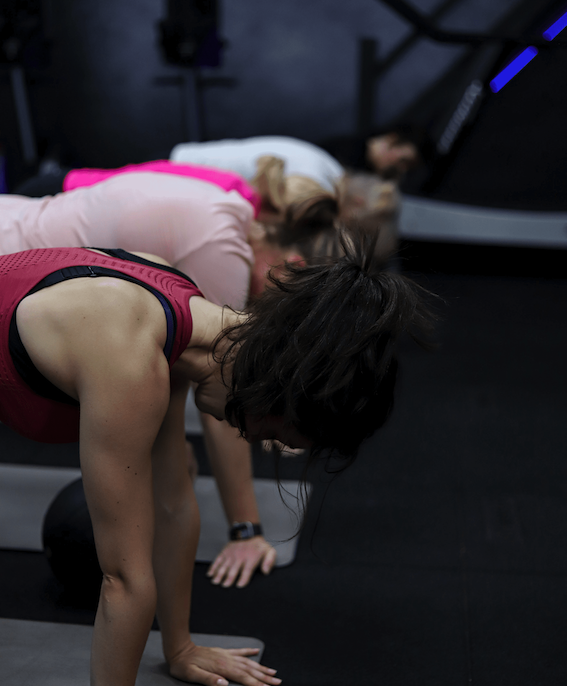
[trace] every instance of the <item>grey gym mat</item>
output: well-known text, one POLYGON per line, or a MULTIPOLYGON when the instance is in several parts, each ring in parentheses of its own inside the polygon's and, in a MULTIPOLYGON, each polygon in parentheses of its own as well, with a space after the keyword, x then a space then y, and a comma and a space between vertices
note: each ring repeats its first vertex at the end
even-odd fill
MULTIPOLYGON (((41 529, 44 515, 55 496, 68 484, 80 477, 80 470, 76 469, 0 464, 0 548, 38 551, 43 549, 41 539, 41 529)), ((276 566, 281 567, 292 563, 296 554, 297 537, 288 540, 298 528, 299 522, 298 507, 296 498, 299 486, 297 481, 282 481, 283 503, 275 482, 268 479, 254 479, 254 486, 260 514, 266 537, 276 548, 278 554, 276 566)), ((201 513, 201 533, 197 556, 198 562, 212 562, 227 541, 227 525, 214 478, 200 475, 196 480, 195 490, 201 513)))
MULTIPOLYGON (((2 673, 1 682, 3 686, 89 686, 89 667, 92 627, 85 626, 7 619, 0 619, 0 662, 2 673)), ((171 686, 181 683, 168 675, 161 647, 161 637, 159 632, 151 631, 139 670, 135 686, 171 686)), ((260 653, 252 658, 260 663, 264 647, 263 642, 255 638, 193 634, 193 640, 199 645, 229 648, 260 648, 260 653)))

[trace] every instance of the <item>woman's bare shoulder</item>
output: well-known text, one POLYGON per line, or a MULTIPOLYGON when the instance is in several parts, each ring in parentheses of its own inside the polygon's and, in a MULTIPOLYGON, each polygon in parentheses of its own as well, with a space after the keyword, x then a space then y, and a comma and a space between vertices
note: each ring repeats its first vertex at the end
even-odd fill
POLYGON ((138 368, 142 373, 151 368, 156 359, 161 359, 167 331, 164 323, 163 308, 154 296, 135 284, 115 278, 99 277, 95 279, 76 279, 51 286, 27 297, 17 307, 17 324, 22 342, 34 364, 50 381, 73 397, 77 397, 77 379, 85 373, 102 378, 105 374, 116 375, 118 369, 133 376, 138 368))
POLYGON ((115 343, 121 339, 137 340, 155 338, 158 344, 165 344, 166 330, 164 324, 163 309, 158 300, 146 290, 128 281, 111 277, 100 276, 95 279, 81 278, 63 282, 42 290, 23 299, 17 309, 17 320, 21 336, 41 340, 44 334, 59 340, 64 347, 73 347, 80 342, 81 346, 93 339, 101 341, 107 338, 107 344, 115 343))

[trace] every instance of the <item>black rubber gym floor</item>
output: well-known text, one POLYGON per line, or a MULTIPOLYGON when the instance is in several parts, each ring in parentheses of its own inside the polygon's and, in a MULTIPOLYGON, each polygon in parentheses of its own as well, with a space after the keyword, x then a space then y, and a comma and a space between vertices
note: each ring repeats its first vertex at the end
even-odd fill
MULTIPOLYGON (((311 476, 315 486, 295 563, 266 578, 258 576, 247 590, 218 589, 207 581, 204 564, 196 568, 192 625, 195 632, 255 636, 266 642, 265 663, 278 669, 283 682, 295 686, 342 686, 356 684, 461 686, 556 686, 567 684, 567 420, 567 316, 567 283, 558 266, 564 255, 427 246, 406 248, 405 263, 423 283, 444 298, 438 330, 439 350, 428 354, 408 342, 403 346, 398 402, 389 425, 366 444, 355 466, 331 482, 323 472, 311 476), (476 259, 478 276, 469 259, 476 259)), ((0 551, 0 617, 87 624, 93 621, 93 608, 71 606, 53 579, 43 554, 0 551)), ((18 456, 2 460, 69 465, 77 458, 73 448, 18 456)), ((271 459, 255 455, 256 476, 272 476, 271 459)), ((298 478, 301 461, 287 459, 282 464, 283 478, 298 478)))

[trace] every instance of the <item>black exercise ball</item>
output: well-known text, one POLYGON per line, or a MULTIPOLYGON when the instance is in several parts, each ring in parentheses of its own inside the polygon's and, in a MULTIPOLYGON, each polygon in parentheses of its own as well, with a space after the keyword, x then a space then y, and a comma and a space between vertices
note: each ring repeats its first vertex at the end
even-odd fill
POLYGON ((69 594, 91 599, 99 594, 102 576, 96 553, 92 524, 88 510, 84 492, 82 479, 78 479, 67 486, 55 497, 48 509, 43 520, 42 537, 44 551, 55 576, 69 594))

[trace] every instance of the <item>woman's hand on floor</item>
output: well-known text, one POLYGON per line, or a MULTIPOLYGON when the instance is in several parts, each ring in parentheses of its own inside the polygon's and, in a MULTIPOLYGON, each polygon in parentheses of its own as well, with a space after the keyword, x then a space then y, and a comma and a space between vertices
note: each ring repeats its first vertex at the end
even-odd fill
POLYGON ((169 669, 172 676, 183 681, 193 682, 209 686, 227 686, 230 680, 246 686, 278 686, 282 680, 275 677, 276 670, 265 667, 252 660, 248 656, 257 654, 260 650, 251 648, 234 649, 209 648, 192 644, 169 661, 169 669))
POLYGON ((220 584, 224 587, 231 587, 237 579, 236 586, 240 589, 249 583, 255 570, 259 567, 263 574, 268 575, 275 565, 277 554, 275 549, 261 536, 255 536, 249 539, 241 541, 229 541, 211 565, 206 575, 212 577, 211 582, 216 585, 220 584))

